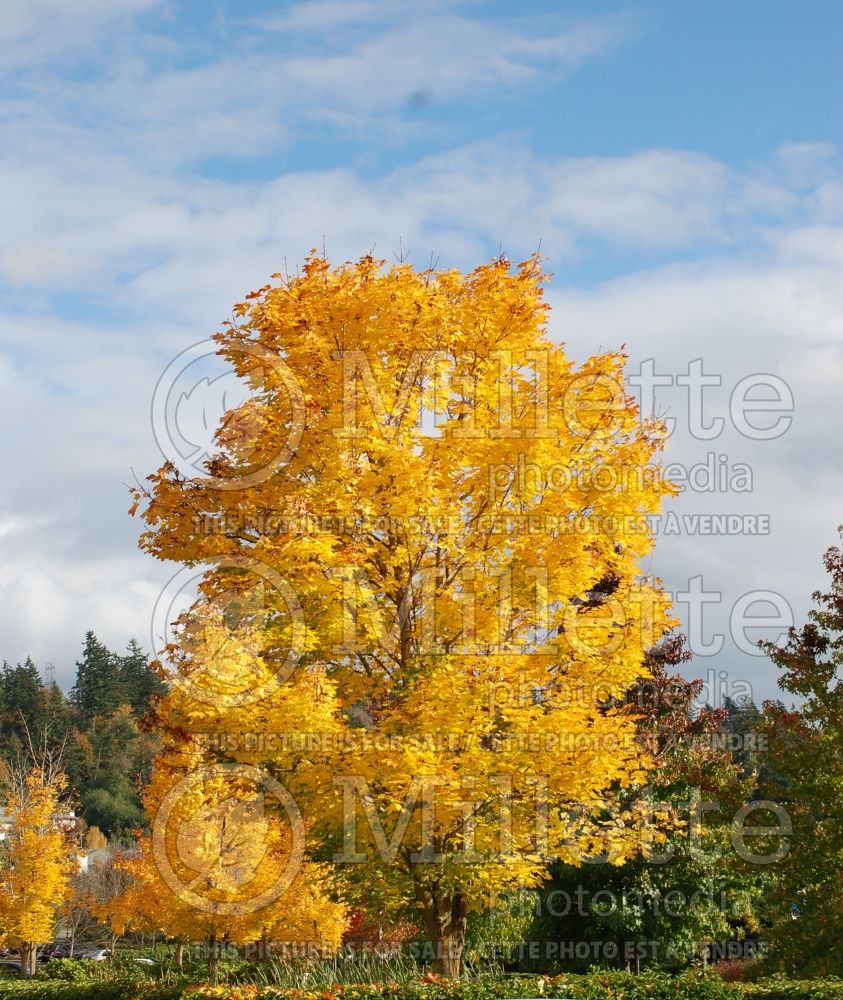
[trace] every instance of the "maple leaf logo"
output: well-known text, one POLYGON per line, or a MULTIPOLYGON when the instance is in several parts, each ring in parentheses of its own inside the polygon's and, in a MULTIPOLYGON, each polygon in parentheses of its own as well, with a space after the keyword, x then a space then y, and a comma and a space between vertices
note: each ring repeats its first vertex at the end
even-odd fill
POLYGON ((181 455, 197 470, 201 470, 214 451, 214 440, 216 431, 227 414, 241 406, 249 396, 248 391, 235 372, 226 372, 214 378, 206 377, 198 381, 189 391, 181 393, 176 404, 173 416, 178 437, 191 449, 181 455))
POLYGON ((216 488, 226 490, 240 487, 245 482, 263 482, 288 461, 300 444, 305 425, 305 403, 299 380, 276 352, 254 342, 240 343, 225 354, 230 363, 234 355, 241 355, 233 370, 220 372, 220 348, 215 338, 197 343, 186 349, 170 362, 156 383, 150 412, 154 437, 163 457, 187 479, 208 478, 216 488), (269 453, 260 453, 258 467, 251 466, 259 449, 258 441, 264 429, 264 406, 268 392, 274 392, 282 386, 289 404, 287 433, 283 440, 272 441, 269 453))

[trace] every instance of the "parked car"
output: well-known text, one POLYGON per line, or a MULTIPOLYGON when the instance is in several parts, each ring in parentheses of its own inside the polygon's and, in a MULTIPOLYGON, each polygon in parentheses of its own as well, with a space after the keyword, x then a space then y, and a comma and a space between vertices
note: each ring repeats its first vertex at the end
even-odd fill
POLYGON ((87 945, 81 945, 74 949, 74 958, 77 958, 96 961, 103 961, 109 958, 111 953, 109 949, 102 947, 87 945))
MULTIPOLYGON (((5 950, 0 956, 0 971, 6 974, 17 975, 21 975, 21 961, 19 955, 16 951, 5 950)), ((39 955, 36 959, 36 964, 39 965, 43 964, 45 960, 39 955)))
POLYGON ((70 942, 66 941, 58 941, 44 945, 41 950, 40 955, 43 959, 47 960, 55 958, 60 958, 69 957, 70 953, 70 942))
MULTIPOLYGON (((87 943, 76 942, 73 947, 72 954, 73 959, 85 959, 97 961, 105 960, 111 952, 107 949, 87 943)), ((58 941, 45 945, 41 952, 39 957, 47 961, 67 958, 71 957, 71 948, 69 941, 58 941)))

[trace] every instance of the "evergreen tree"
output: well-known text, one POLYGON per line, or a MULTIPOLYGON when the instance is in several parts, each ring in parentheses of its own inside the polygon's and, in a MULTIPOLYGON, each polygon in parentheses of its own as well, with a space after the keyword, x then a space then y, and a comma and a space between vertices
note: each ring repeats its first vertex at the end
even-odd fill
POLYGON ((77 664, 76 682, 68 698, 56 682, 46 685, 31 658, 14 666, 4 661, 0 673, 0 761, 17 768, 30 759, 32 751, 61 752, 72 796, 86 821, 110 834, 123 832, 143 823, 139 794, 150 778, 151 763, 158 746, 157 738, 139 729, 138 722, 163 687, 138 642, 131 640, 124 656, 116 656, 90 631, 86 634, 82 658, 77 664))
POLYGON ((43 737, 46 717, 45 701, 41 677, 31 658, 27 657, 24 663, 12 667, 4 661, 0 694, 0 719, 2 726, 0 741, 0 750, 7 759, 18 759, 25 754, 30 740, 40 743, 43 737))
POLYGON ((66 747, 69 743, 71 734, 74 730, 74 726, 69 702, 64 693, 57 683, 52 682, 48 687, 43 688, 42 693, 44 708, 44 741, 48 750, 56 750, 62 746, 66 747))
POLYGON ((136 715, 141 716, 147 712, 153 698, 163 692, 164 686, 155 672, 150 668, 148 656, 136 640, 132 639, 128 644, 126 654, 119 658, 119 674, 124 697, 136 715))
POLYGON ((88 723, 96 715, 112 715, 119 705, 127 701, 121 680, 118 658, 102 643, 97 639, 93 631, 86 632, 82 660, 77 662, 77 671, 76 682, 71 692, 71 700, 80 713, 83 723, 88 723))

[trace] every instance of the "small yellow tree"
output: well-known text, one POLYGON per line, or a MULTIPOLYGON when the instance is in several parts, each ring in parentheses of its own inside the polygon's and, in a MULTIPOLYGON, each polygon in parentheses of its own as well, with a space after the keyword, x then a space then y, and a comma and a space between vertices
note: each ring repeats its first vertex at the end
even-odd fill
POLYGON ((325 867, 305 860, 301 826, 296 815, 282 817, 286 797, 278 784, 253 768, 216 763, 204 750, 188 742, 160 754, 144 800, 152 830, 139 840, 136 853, 121 863, 131 880, 125 891, 100 910, 117 935, 129 929, 158 933, 181 942, 202 941, 207 943, 211 979, 215 981, 217 949, 222 942, 241 944, 262 940, 309 946, 320 951, 337 949, 345 924, 345 907, 329 899, 328 875, 325 867))
POLYGON ((85 848, 90 851, 100 850, 105 850, 108 846, 108 839, 95 824, 87 830, 85 837, 85 848))
POLYGON ((7 815, 6 834, 0 859, 0 941, 18 950, 21 958, 21 972, 30 977, 35 971, 37 946, 51 939, 58 912, 70 891, 70 878, 74 863, 68 835, 58 822, 59 799, 65 785, 63 777, 47 774, 36 765, 9 795, 6 810, 7 815))
POLYGON ((71 958, 78 929, 85 927, 90 919, 107 925, 111 932, 110 948, 113 953, 119 935, 110 924, 110 904, 125 891, 131 879, 124 866, 126 851, 118 851, 92 863, 89 855, 88 870, 80 873, 73 879, 74 892, 64 909, 62 924, 69 933, 71 946, 70 952, 71 958))

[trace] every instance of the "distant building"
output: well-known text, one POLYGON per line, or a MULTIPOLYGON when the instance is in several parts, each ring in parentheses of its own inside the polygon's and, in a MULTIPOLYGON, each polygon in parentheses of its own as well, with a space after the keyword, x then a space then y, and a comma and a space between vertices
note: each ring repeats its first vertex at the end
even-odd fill
MULTIPOLYGON (((69 830, 75 829, 80 820, 72 809, 68 812, 54 815, 53 820, 57 826, 69 830)), ((15 824, 15 820, 13 815, 6 813, 4 808, 0 813, 0 841, 5 840, 7 833, 15 824)))
POLYGON ((107 865, 113 859, 113 853, 109 848, 84 849, 79 850, 77 855, 79 864, 79 871, 83 873, 87 873, 97 868, 107 865))
MULTIPOLYGON (((79 820, 74 811, 71 810, 65 813, 57 814, 52 817, 55 825, 66 830, 73 830, 77 828, 79 820)), ((15 824, 14 816, 2 810, 0 814, 0 844, 7 840, 8 834, 15 824)), ((79 866, 79 871, 88 871, 87 858, 83 860, 82 853, 95 854, 103 852, 82 852, 78 854, 79 866)))

